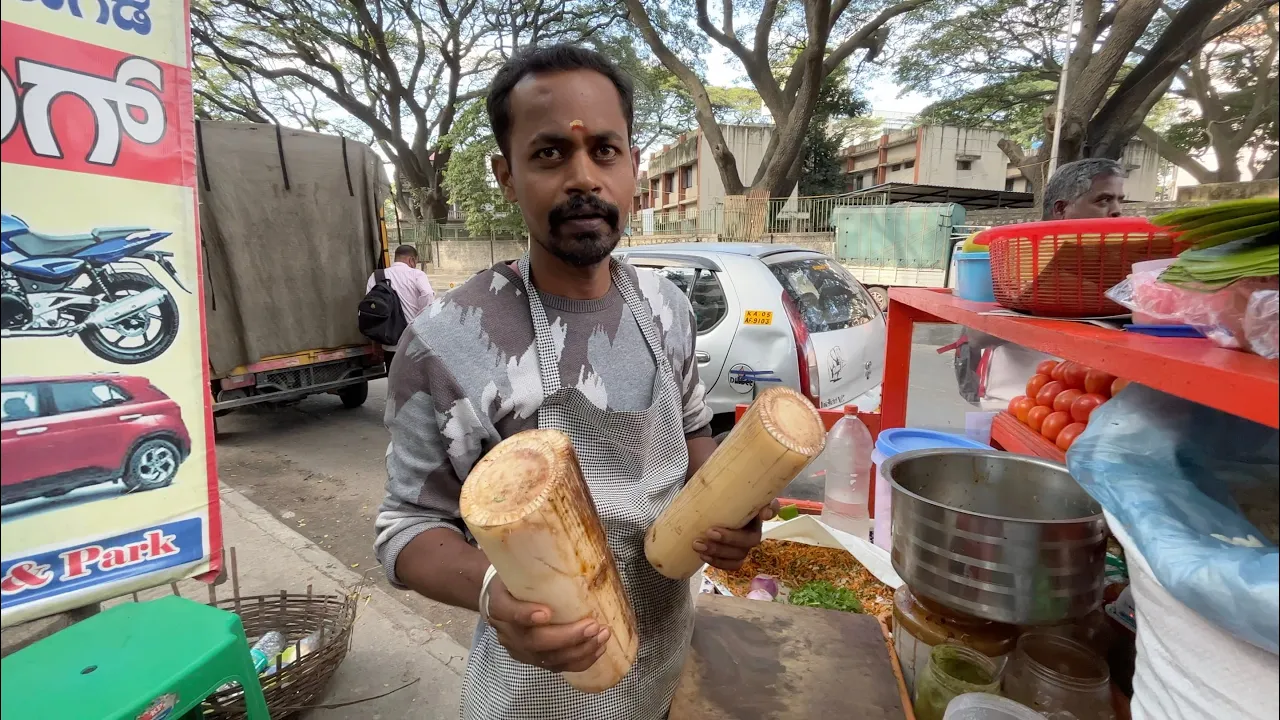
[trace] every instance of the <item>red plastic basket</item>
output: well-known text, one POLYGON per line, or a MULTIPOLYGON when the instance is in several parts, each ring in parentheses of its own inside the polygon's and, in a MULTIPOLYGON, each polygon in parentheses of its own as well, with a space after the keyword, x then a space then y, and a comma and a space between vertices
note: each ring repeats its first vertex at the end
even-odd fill
POLYGON ((1128 311, 1105 297, 1105 292, 1125 279, 1135 262, 1174 257, 1184 248, 1169 230, 1151 224, 1146 218, 1124 218, 1065 220, 1027 223, 991 228, 978 234, 974 242, 989 245, 993 289, 997 302, 1005 307, 1042 316, 1077 317, 1117 315, 1128 311))

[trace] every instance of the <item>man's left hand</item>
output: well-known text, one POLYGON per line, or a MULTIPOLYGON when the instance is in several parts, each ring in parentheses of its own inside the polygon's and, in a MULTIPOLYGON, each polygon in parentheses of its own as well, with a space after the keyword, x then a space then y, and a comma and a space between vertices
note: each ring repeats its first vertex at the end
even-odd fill
POLYGON ((750 550, 760 544, 762 523, 776 516, 779 508, 779 504, 776 499, 762 509, 745 525, 739 529, 717 528, 710 529, 694 542, 693 548, 703 561, 714 567, 730 571, 736 571, 742 566, 750 550))

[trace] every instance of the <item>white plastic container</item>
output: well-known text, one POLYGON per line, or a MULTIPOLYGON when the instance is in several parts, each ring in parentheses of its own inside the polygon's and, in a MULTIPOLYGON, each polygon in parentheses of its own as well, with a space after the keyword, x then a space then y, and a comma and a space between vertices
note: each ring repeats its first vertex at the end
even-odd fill
POLYGON ((930 430, 913 428, 895 428, 882 430, 876 442, 871 458, 876 468, 875 499, 875 514, 872 537, 874 544, 887 551, 892 551, 891 522, 892 488, 890 482, 882 475, 881 468, 883 461, 901 452, 924 449, 953 447, 990 450, 991 446, 960 435, 930 430))
POLYGON ((824 485, 824 496, 821 522, 865 540, 869 538, 871 523, 868 510, 868 497, 874 444, 869 431, 855 415, 845 415, 828 432, 825 449, 805 471, 811 476, 821 475, 824 485))
POLYGON ((966 693, 956 697, 948 705, 942 720, 1044 720, 1044 716, 1025 705, 1003 697, 987 693, 966 693))

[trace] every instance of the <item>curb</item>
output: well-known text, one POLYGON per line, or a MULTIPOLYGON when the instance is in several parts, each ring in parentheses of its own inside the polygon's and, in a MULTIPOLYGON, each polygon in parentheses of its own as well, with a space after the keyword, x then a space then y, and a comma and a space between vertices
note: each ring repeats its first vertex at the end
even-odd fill
MULTIPOLYGON (((367 580, 363 576, 351 570, 311 541, 279 521, 267 511, 255 504, 238 491, 224 484, 220 486, 220 500, 253 526, 298 556, 299 560, 342 587, 354 587, 367 580)), ((373 611, 403 631, 407 639, 421 646, 432 657, 461 678, 464 673, 468 651, 444 632, 435 630, 428 619, 406 607, 380 587, 366 583, 362 592, 367 598, 360 612, 373 611)))

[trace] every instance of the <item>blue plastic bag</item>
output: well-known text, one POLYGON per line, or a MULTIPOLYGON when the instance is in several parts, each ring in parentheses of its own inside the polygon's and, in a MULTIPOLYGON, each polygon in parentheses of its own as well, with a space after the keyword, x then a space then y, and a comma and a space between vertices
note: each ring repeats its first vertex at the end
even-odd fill
POLYGON ((1068 469, 1081 486, 1121 523, 1163 586, 1177 599, 1213 623, 1244 640, 1275 654, 1280 650, 1280 549, 1244 516, 1237 501, 1275 509, 1280 492, 1280 437, 1276 430, 1135 384, 1093 412, 1088 427, 1067 453, 1068 469))

